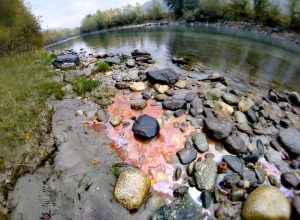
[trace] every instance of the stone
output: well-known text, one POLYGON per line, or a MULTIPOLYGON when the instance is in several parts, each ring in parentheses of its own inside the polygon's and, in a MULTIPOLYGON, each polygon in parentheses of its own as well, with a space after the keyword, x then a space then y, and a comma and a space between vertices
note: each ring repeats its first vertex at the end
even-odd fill
MULTIPOLYGON (((294 210, 295 210, 298 220, 300 216, 300 196, 298 195, 299 196, 295 196, 292 201, 292 205, 294 210)), ((291 219, 293 219, 292 217, 291 219)))
POLYGON ((169 100, 169 97, 167 95, 163 94, 159 94, 156 96, 156 100, 159 101, 164 101, 169 100))
POLYGON ((122 118, 118 116, 115 116, 110 119, 110 124, 115 127, 119 125, 122 121, 122 118))
POLYGON ((288 98, 291 104, 295 105, 296 106, 300 106, 300 97, 298 92, 291 92, 290 94, 289 92, 288 98))
POLYGON ((193 133, 192 131, 191 138, 192 140, 194 145, 198 152, 204 153, 205 152, 209 150, 209 147, 205 134, 200 132, 194 131, 193 133))
POLYGON ((134 169, 132 170, 127 170, 121 173, 118 179, 114 189, 114 197, 116 200, 118 202, 123 206, 129 210, 134 210, 138 209, 142 206, 146 199, 150 189, 151 184, 150 180, 146 174, 139 170, 134 169))
POLYGON ((224 102, 220 101, 218 101, 217 103, 216 101, 216 106, 230 115, 231 115, 235 112, 234 111, 233 107, 229 105, 224 102))
POLYGON ((287 188, 294 188, 296 189, 300 187, 300 181, 296 175, 290 172, 286 172, 281 175, 281 181, 284 187, 285 186, 287 188))
POLYGON ((130 85, 130 89, 133 91, 142 91, 146 89, 146 87, 145 83, 141 82, 135 82, 137 83, 133 83, 130 85))
POLYGON ((165 93, 168 89, 169 91, 169 86, 167 85, 155 84, 154 87, 155 90, 161 94, 165 93))
POLYGON ((113 57, 108 57, 105 59, 105 63, 106 62, 110 65, 116 64, 114 65, 120 65, 121 63, 121 61, 119 57, 115 56, 113 57))
POLYGON ((224 143, 225 148, 229 153, 236 154, 246 153, 247 152, 247 148, 245 143, 243 139, 237 134, 233 134, 225 139, 224 143))
POLYGON ((159 70, 151 71, 147 73, 147 77, 150 82, 155 83, 171 85, 173 85, 177 82, 180 75, 171 68, 166 68, 168 69, 163 69, 159 70))
POLYGON ((176 82, 174 86, 178 88, 182 89, 186 88, 187 84, 187 81, 185 80, 180 80, 176 82))
POLYGON ((146 140, 154 138, 159 132, 160 129, 158 121, 156 119, 145 114, 141 116, 134 122, 132 129, 133 133, 140 138, 146 140))
MULTIPOLYGON (((231 174, 225 176, 222 182, 222 187, 226 188, 227 189, 231 189, 235 188, 240 181, 241 179, 239 175, 235 173, 231 173, 231 174)), ((254 175, 255 177, 255 172, 254 175)))
POLYGON ((190 92, 185 95, 184 100, 188 101, 186 102, 191 102, 196 98, 196 94, 194 92, 190 92))
POLYGON ((65 63, 73 63, 78 64, 79 62, 80 61, 78 56, 74 55, 67 54, 69 55, 60 55, 55 59, 52 61, 52 65, 57 68, 59 68, 65 63))
POLYGON ((72 70, 76 69, 76 63, 72 63, 66 62, 67 63, 63 63, 60 68, 62 70, 72 70))
POLYGON ((291 214, 291 210, 290 205, 284 194, 277 188, 272 186, 265 185, 259 187, 252 192, 250 194, 245 202, 244 202, 241 215, 244 220, 262 219, 269 220, 288 220, 291 214))
POLYGON ((257 121, 257 119, 255 111, 253 107, 250 107, 246 112, 246 116, 249 122, 253 124, 257 121))
POLYGON ((189 195, 185 195, 178 198, 177 198, 171 203, 168 205, 161 207, 158 211, 151 215, 150 220, 182 220, 186 219, 187 220, 191 220, 202 219, 203 212, 202 207, 197 204, 189 195))
POLYGON ((137 50, 137 49, 133 51, 132 50, 131 55, 134 57, 136 57, 143 56, 141 57, 146 56, 150 56, 151 54, 146 51, 142 50, 137 50))
POLYGON ((222 118, 217 118, 207 117, 209 118, 205 118, 204 123, 205 121, 205 129, 207 130, 208 134, 212 136, 214 139, 219 140, 224 139, 231 135, 233 128, 233 122, 229 119, 224 117, 222 118))
POLYGON ((257 182, 256 173, 252 170, 244 170, 241 175, 244 181, 245 180, 246 180, 250 182, 250 185, 252 185, 257 182))
POLYGON ((115 85, 116 88, 119 89, 126 89, 130 88, 130 84, 126 82, 117 82, 115 85))
POLYGON ((258 184, 262 184, 264 183, 266 178, 265 177, 264 171, 265 172, 263 168, 259 167, 254 167, 255 175, 256 173, 257 182, 258 184))
POLYGON ((123 81, 139 81, 139 70, 135 68, 130 69, 129 71, 123 79, 123 81))
POLYGON ((131 59, 130 59, 126 62, 126 66, 130 67, 128 68, 133 68, 136 64, 135 65, 135 60, 131 59))
POLYGON ((247 112, 249 109, 251 107, 255 105, 253 101, 251 99, 247 98, 248 99, 241 100, 238 105, 238 109, 243 112, 247 112))
POLYGON ((142 92, 143 98, 147 100, 151 98, 154 98, 156 95, 156 93, 154 89, 153 88, 149 88, 147 89, 146 89, 142 92))
POLYGON ((256 141, 256 145, 260 155, 264 155, 264 145, 261 139, 259 139, 256 141))
POLYGON ((237 122, 237 125, 236 125, 238 129, 244 132, 249 133, 252 131, 251 127, 249 126, 247 118, 244 113, 240 111, 236 111, 235 113, 234 111, 234 117, 237 122))
POLYGON ((217 166, 215 162, 210 158, 206 158, 206 159, 200 162, 195 163, 194 168, 194 176, 196 183, 197 188, 200 190, 212 190, 215 184, 217 175, 217 166))
POLYGON ((290 154, 298 156, 299 154, 300 156, 300 134, 299 130, 293 127, 279 131, 279 139, 285 147, 285 148, 290 154))
POLYGON ((195 160, 197 156, 197 152, 194 149, 190 148, 185 148, 177 152, 178 157, 181 163, 183 164, 187 164, 195 160))
POLYGON ((232 190, 230 196, 230 200, 235 202, 238 201, 243 201, 245 198, 245 191, 242 189, 240 189, 236 188, 232 190))
POLYGON ((185 114, 185 110, 183 109, 179 109, 174 112, 174 117, 178 118, 179 117, 180 117, 185 114))
POLYGON ((291 123, 290 120, 286 119, 281 119, 279 123, 283 128, 286 128, 290 127, 291 123))
POLYGON ((236 105, 240 102, 239 98, 235 95, 230 93, 224 93, 222 97, 225 102, 230 105, 236 105))
POLYGON ((243 163, 240 159, 235 156, 229 155, 225 155, 223 158, 223 159, 228 165, 231 170, 237 173, 241 173, 242 172, 244 168, 244 164, 243 163))
POLYGON ((144 109, 147 105, 147 104, 146 100, 142 99, 136 99, 131 101, 130 102, 131 108, 134 109, 144 109))
POLYGON ((181 109, 186 107, 186 102, 185 100, 177 99, 173 99, 171 100, 167 100, 162 103, 164 108, 168 110, 174 110, 172 111, 176 110, 181 109))

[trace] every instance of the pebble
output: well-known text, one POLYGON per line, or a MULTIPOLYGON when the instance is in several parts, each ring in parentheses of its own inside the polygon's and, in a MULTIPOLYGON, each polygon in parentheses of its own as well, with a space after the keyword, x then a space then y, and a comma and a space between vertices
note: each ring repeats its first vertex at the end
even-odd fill
POLYGON ((290 172, 286 172, 281 175, 281 181, 283 185, 287 188, 299 188, 300 181, 298 177, 294 174, 290 172))
POLYGON ((235 156, 229 155, 225 155, 223 158, 223 159, 228 165, 231 170, 237 173, 238 173, 242 172, 244 168, 244 164, 243 163, 240 159, 235 156))
POLYGON ((183 164, 187 164, 195 160, 197 156, 197 154, 196 150, 195 150, 191 148, 186 148, 184 149, 183 149, 177 152, 177 154, 181 163, 183 164))
POLYGON ((182 172, 182 171, 181 167, 177 167, 175 173, 174 177, 175 175, 175 180, 177 181, 181 178, 182 172))

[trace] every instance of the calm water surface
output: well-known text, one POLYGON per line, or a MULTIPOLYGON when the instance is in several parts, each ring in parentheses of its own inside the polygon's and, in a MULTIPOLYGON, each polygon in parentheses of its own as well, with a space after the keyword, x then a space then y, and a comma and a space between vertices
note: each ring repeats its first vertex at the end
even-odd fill
POLYGON ((218 28, 199 26, 174 25, 166 27, 150 27, 134 28, 94 33, 63 42, 51 47, 52 49, 65 48, 71 48, 78 51, 82 48, 88 51, 98 50, 98 51, 130 54, 133 49, 143 49, 149 51, 157 63, 156 65, 163 68, 171 66, 170 57, 175 56, 184 57, 188 59, 192 64, 199 63, 210 65, 220 71, 228 73, 234 79, 238 79, 249 85, 258 87, 266 90, 270 87, 295 89, 300 92, 300 47, 265 37, 245 32, 230 31, 218 28))

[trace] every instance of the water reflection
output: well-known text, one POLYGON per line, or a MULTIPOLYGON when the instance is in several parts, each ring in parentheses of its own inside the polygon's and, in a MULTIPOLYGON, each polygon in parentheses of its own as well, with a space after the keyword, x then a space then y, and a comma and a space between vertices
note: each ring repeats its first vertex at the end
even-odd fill
POLYGON ((212 66, 220 71, 230 73, 232 77, 238 77, 253 85, 258 85, 266 90, 270 86, 285 88, 291 88, 300 91, 299 85, 300 77, 300 49, 293 45, 293 46, 277 41, 269 39, 248 33, 242 32, 234 33, 212 28, 196 26, 178 26, 147 28, 138 28, 108 31, 83 36, 57 45, 51 48, 72 48, 76 50, 84 48, 88 51, 96 50, 108 52, 120 52, 128 54, 134 49, 144 49, 150 52, 157 62, 157 66, 162 67, 166 67, 170 66, 169 58, 173 56, 178 56, 188 58, 193 63, 202 63, 212 66), (256 40, 250 40, 251 38, 256 40))

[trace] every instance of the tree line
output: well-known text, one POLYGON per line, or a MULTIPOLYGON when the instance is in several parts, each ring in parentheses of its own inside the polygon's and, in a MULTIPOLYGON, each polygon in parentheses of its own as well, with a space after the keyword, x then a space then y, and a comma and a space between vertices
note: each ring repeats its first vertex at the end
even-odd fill
POLYGON ((9 55, 15 53, 19 53, 25 51, 32 50, 41 47, 43 44, 42 34, 38 18, 32 15, 30 11, 28 6, 25 6, 22 0, 0 0, 0 56, 9 55))
POLYGON ((151 6, 144 12, 139 4, 135 6, 128 5, 122 8, 103 11, 99 10, 94 15, 87 15, 83 20, 80 29, 80 33, 86 33, 103 29, 125 25, 142 23, 149 20, 160 20, 166 18, 189 22, 200 21, 210 21, 210 22, 219 20, 238 21, 243 21, 254 22, 272 27, 279 26, 286 28, 290 28, 299 31, 300 29, 300 0, 287 0, 283 10, 277 3, 271 0, 164 0, 170 9, 168 13, 164 12, 162 6, 158 0, 152 0, 151 6))

